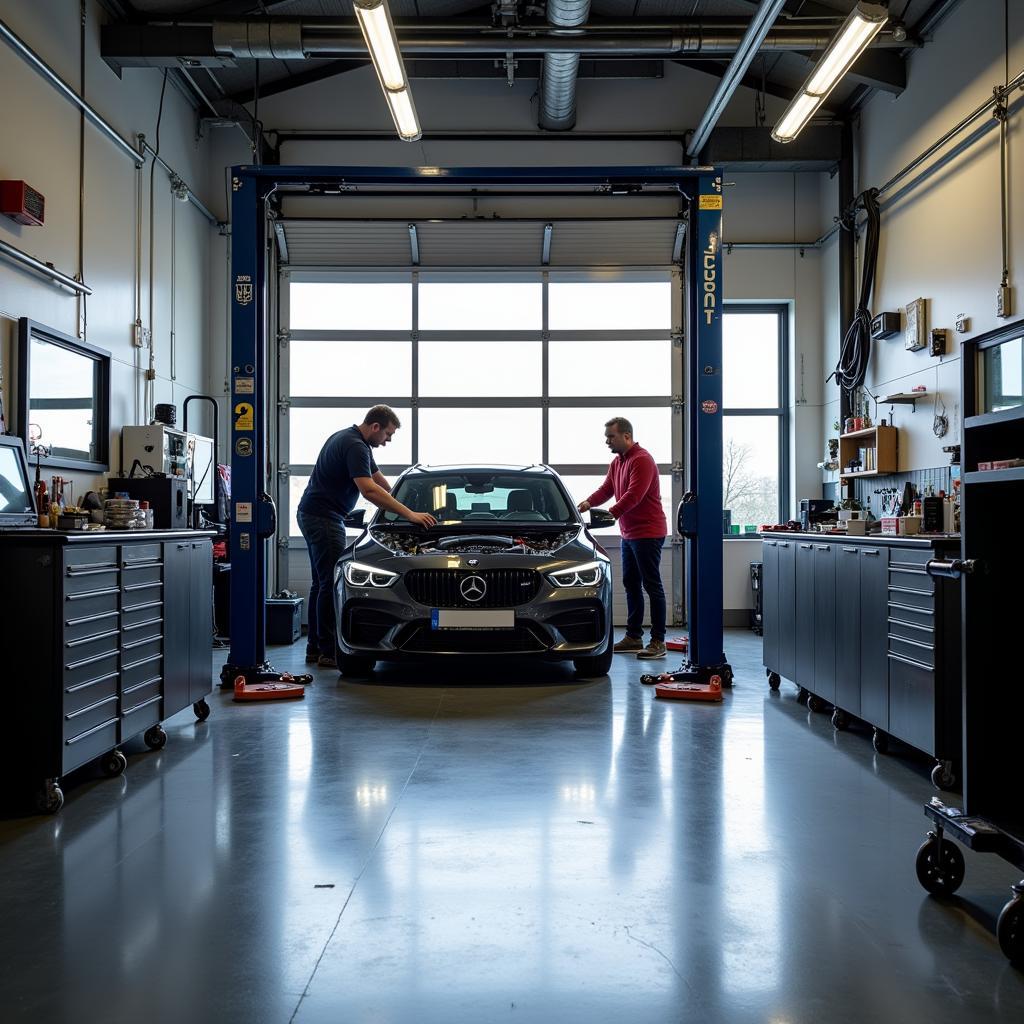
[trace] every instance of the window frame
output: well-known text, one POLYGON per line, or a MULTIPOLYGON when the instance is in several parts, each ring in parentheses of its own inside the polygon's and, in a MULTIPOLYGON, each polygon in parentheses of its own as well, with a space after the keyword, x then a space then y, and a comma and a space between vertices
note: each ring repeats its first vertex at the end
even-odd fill
MULTIPOLYGON (((785 521, 785 510, 788 505, 790 474, 790 457, 789 430, 790 426, 788 357, 789 353, 789 323, 790 309, 788 303, 751 303, 731 302, 723 305, 723 327, 725 317, 733 315, 769 314, 776 316, 778 324, 777 342, 778 392, 779 405, 756 408, 727 407, 722 404, 723 426, 725 417, 777 417, 778 427, 778 465, 779 469, 777 522, 785 521)), ((726 540, 752 539, 749 534, 723 534, 726 540)), ((723 349, 723 368, 726 355, 723 349)))

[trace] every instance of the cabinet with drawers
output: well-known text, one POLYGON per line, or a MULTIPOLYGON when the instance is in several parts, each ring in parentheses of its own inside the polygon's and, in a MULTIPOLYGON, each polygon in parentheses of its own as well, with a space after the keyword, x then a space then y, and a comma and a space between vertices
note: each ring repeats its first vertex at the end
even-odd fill
POLYGON ((791 680, 810 696, 811 708, 830 703, 836 728, 844 728, 853 716, 873 726, 876 749, 885 750, 890 735, 936 758, 933 781, 944 789, 955 785, 962 764, 959 595, 955 584, 929 577, 926 568, 929 559, 955 557, 959 541, 952 539, 855 538, 797 534, 769 535, 764 537, 763 580, 764 663, 774 688, 783 677, 791 680), (784 566, 786 550, 795 550, 795 573, 784 566))
POLYGON ((11 782, 36 788, 40 809, 55 811, 64 803, 59 779, 96 758, 108 775, 120 774, 127 763, 118 745, 141 734, 152 749, 163 747, 167 737, 159 723, 192 703, 201 719, 209 713, 204 697, 210 690, 210 533, 74 534, 42 530, 0 531, 0 619, 5 657, 5 708, 0 720, 0 759, 11 782), (196 554, 186 562, 185 587, 207 596, 205 619, 201 607, 168 610, 166 547, 181 542, 196 554), (167 664, 177 665, 182 653, 196 662, 197 670, 186 691, 166 692, 167 664), (206 672, 198 672, 198 650, 205 651, 206 672))

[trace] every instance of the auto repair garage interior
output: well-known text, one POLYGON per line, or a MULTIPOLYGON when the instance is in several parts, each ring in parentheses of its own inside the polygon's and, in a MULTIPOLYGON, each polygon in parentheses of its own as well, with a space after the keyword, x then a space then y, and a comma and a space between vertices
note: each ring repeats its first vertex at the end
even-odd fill
POLYGON ((510 0, 0 0, 0 627, 3 639, 0 1002, 4 1021, 693 1021, 698 1023, 1024 1020, 1024 818, 1018 745, 1024 698, 1009 642, 1018 634, 1022 561, 1013 519, 1024 507, 1024 142, 1024 6, 1010 0, 548 0, 545 6, 510 0), (341 430, 388 488, 333 490, 336 553, 315 573, 298 510, 325 442, 341 430), (643 493, 600 490, 617 465, 648 466, 643 493), (666 597, 665 650, 648 591, 666 597), (643 587, 622 571, 650 554, 643 587), (657 529, 635 533, 639 500, 657 529))

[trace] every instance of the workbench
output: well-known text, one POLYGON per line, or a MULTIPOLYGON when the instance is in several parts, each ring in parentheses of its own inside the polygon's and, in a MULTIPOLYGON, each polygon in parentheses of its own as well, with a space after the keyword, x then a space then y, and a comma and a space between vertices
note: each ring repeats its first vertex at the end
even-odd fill
POLYGON ((212 531, 70 532, 31 529, 0 531, 0 620, 3 634, 5 707, 0 722, 0 758, 10 784, 34 789, 39 809, 54 812, 63 804, 60 778, 96 758, 108 775, 121 774, 127 763, 118 746, 140 734, 152 749, 160 749, 167 740, 160 723, 191 704, 200 721, 210 714, 205 697, 211 690, 212 531))
POLYGON ((782 677, 796 683, 812 711, 833 707, 833 725, 843 730, 853 717, 872 726, 875 749, 884 753, 892 736, 937 759, 931 779, 941 789, 954 787, 962 767, 961 640, 959 584, 927 575, 928 560, 959 557, 960 537, 940 535, 906 537, 883 535, 860 537, 817 533, 769 532, 763 534, 763 587, 764 663, 771 687, 776 690, 782 677))

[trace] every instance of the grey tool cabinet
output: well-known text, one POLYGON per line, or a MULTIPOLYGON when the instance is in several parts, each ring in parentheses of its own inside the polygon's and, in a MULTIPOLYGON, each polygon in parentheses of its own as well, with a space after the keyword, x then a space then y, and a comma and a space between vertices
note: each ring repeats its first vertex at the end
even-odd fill
POLYGON ((891 736, 936 758, 932 779, 941 789, 954 786, 962 765, 959 600, 955 586, 931 579, 924 568, 930 559, 952 557, 960 549, 957 538, 836 537, 829 535, 788 533, 763 535, 764 664, 773 690, 784 677, 795 683, 813 712, 831 706, 834 726, 844 730, 854 718, 872 725, 875 749, 885 751, 891 736))
POLYGON ((13 787, 33 788, 39 809, 55 813, 63 804, 60 778, 97 758, 107 775, 120 775, 127 763, 118 746, 140 734, 150 748, 160 749, 167 740, 160 723, 191 704, 200 720, 210 714, 204 696, 212 690, 211 639, 211 542, 209 533, 186 531, 72 534, 46 530, 0 531, 0 618, 5 659, 6 712, 0 719, 0 756, 13 787))

